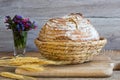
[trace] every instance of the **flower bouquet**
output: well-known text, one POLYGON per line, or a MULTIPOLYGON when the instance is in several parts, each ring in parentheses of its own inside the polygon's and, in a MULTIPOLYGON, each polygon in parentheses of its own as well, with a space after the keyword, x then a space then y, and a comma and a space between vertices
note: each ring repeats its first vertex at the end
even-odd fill
POLYGON ((13 33, 14 47, 14 56, 24 56, 24 55, 26 51, 26 47, 27 35, 28 31, 32 29, 36 29, 38 27, 35 25, 35 21, 32 22, 28 19, 30 18, 23 18, 22 16, 16 15, 12 18, 10 16, 6 16, 5 22, 7 25, 6 24, 7 28, 7 29, 11 29, 13 33))

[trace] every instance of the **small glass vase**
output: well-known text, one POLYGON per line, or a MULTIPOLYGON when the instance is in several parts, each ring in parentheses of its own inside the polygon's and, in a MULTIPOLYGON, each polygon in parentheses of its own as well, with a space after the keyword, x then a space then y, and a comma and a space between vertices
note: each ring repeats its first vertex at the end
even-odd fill
POLYGON ((22 57, 25 56, 26 49, 27 35, 28 31, 13 31, 13 35, 14 45, 14 56, 18 57, 18 56, 22 57))

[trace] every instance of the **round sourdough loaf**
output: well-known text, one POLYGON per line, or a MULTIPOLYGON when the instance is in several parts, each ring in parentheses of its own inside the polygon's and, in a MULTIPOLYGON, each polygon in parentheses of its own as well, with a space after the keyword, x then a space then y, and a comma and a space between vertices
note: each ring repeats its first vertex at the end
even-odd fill
POLYGON ((49 19, 46 23, 42 28, 39 33, 39 37, 36 38, 34 42, 39 50, 40 54, 45 58, 51 60, 58 61, 62 61, 63 64, 74 64, 86 62, 91 60, 91 59, 94 55, 98 55, 102 48, 103 48, 107 41, 105 38, 101 37, 99 37, 99 35, 95 28, 92 26, 89 20, 84 18, 80 13, 72 13, 72 14, 64 16, 59 18, 55 18, 49 19))
POLYGON ((67 15, 60 18, 53 18, 48 20, 47 22, 42 28, 39 33, 39 40, 42 41, 48 42, 55 41, 82 41, 95 40, 99 40, 99 38, 100 38, 98 33, 91 23, 90 22, 90 21, 82 16, 82 14, 78 13, 72 13, 69 15, 67 15))

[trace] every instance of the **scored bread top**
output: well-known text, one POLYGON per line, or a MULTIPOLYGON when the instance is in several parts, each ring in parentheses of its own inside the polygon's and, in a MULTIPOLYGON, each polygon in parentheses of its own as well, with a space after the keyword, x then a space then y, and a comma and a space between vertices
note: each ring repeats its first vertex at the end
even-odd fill
POLYGON ((82 41, 95 40, 99 40, 99 35, 95 28, 93 26, 88 19, 85 18, 81 15, 83 14, 77 13, 72 13, 72 14, 64 16, 60 18, 53 18, 48 20, 47 22, 42 28, 39 33, 39 35, 38 39, 41 41, 45 41, 49 42, 50 41, 82 41))

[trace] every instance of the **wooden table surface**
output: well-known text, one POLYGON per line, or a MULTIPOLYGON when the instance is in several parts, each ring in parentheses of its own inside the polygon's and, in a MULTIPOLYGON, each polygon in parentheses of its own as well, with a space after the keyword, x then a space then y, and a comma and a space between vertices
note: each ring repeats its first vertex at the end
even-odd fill
MULTIPOLYGON (((113 77, 105 78, 38 78, 38 80, 119 80, 120 78, 120 71, 114 71, 113 75, 111 76, 113 77)), ((1 77, 0 76, 0 80, 12 80, 14 79, 9 79, 1 77)))
MULTIPOLYGON (((119 80, 120 78, 120 71, 119 70, 117 71, 118 70, 114 71, 112 76, 111 77, 103 78, 52 78, 54 77, 49 78, 45 78, 39 77, 38 80, 119 80)), ((116 60, 120 60, 119 55, 120 57, 120 51, 105 51, 104 54, 101 55, 106 55, 110 57, 112 58, 110 59, 116 60), (112 53, 114 54, 111 54, 112 53)), ((27 51, 26 56, 35 56, 41 53, 37 52, 28 52, 27 51)), ((12 53, 8 53, 2 52, 4 53, 0 53, 0 57, 10 56, 14 55, 12 53)), ((11 80, 13 79, 9 79, 1 77, 0 77, 0 80, 11 80)), ((39 57, 39 56, 38 55, 38 57, 39 57)))

